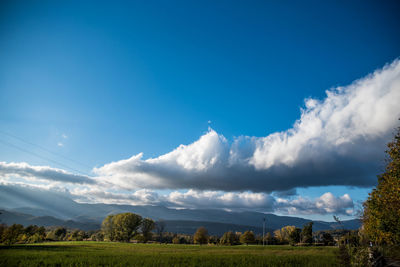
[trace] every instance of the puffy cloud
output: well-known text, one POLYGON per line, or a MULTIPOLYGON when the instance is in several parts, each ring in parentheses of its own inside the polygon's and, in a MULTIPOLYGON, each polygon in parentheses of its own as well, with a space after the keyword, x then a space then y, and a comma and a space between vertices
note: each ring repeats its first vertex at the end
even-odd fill
POLYGON ((160 205, 175 208, 217 209, 238 210, 249 210, 263 212, 278 212, 282 214, 345 214, 350 215, 354 206, 353 201, 348 194, 338 197, 329 192, 315 199, 299 197, 294 197, 289 199, 281 198, 277 198, 269 194, 264 193, 242 192, 204 191, 189 190, 182 192, 175 191, 168 194, 162 195, 154 191, 142 189, 129 193, 114 193, 90 189, 72 190, 71 193, 74 199, 82 202, 116 204, 143 205, 160 205))
POLYGON ((249 209, 267 211, 272 211, 275 201, 273 197, 264 193, 240 192, 230 192, 208 191, 203 191, 189 190, 183 193, 175 191, 169 194, 166 198, 171 205, 175 205, 179 207, 194 208, 215 208, 238 209, 249 209))
POLYGON ((187 189, 223 191, 246 191, 261 192, 288 191, 297 187, 335 185, 368 186, 374 185, 384 157, 383 152, 400 115, 400 61, 396 60, 394 62, 360 80, 354 82, 348 86, 331 89, 324 100, 307 99, 300 118, 290 130, 271 134, 265 137, 256 137, 240 136, 230 142, 223 136, 211 129, 192 144, 182 145, 170 152, 156 158, 144 159, 141 153, 128 159, 110 163, 93 170, 99 175, 101 180, 125 189, 151 188, 156 189, 187 189))
POLYGON ((278 212, 284 214, 345 214, 350 215, 354 206, 353 201, 348 194, 336 198, 332 193, 328 192, 315 199, 299 197, 290 199, 276 198, 271 195, 263 193, 239 192, 201 191, 189 190, 183 193, 179 192, 172 192, 165 198, 170 204, 178 207, 195 208, 217 208, 251 210, 257 210, 261 212, 278 212))
POLYGON ((12 163, 0 162, 0 178, 15 176, 23 178, 45 180, 61 182, 77 184, 94 184, 95 180, 87 176, 74 174, 65 171, 61 169, 53 168, 46 166, 33 166, 23 162, 19 163, 12 163))
POLYGON ((283 213, 292 214, 345 214, 350 215, 353 211, 354 205, 353 201, 348 194, 343 194, 345 195, 339 197, 335 197, 332 193, 328 192, 315 199, 316 200, 311 200, 307 198, 300 197, 291 200, 278 198, 276 201, 276 210, 283 213))

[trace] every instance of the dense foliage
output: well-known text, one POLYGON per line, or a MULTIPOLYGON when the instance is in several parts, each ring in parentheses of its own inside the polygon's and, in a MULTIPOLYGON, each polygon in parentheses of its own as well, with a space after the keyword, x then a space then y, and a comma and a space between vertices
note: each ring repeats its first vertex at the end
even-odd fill
POLYGON ((321 242, 322 241, 324 245, 333 245, 335 244, 333 236, 329 233, 324 233, 322 234, 322 238, 321 242))
POLYGON ((220 240, 220 244, 225 245, 235 245, 239 243, 238 236, 231 231, 227 231, 229 232, 224 233, 220 240))
POLYGON ((155 224, 153 220, 146 218, 144 219, 139 215, 132 213, 120 213, 122 214, 111 215, 107 216, 103 221, 102 226, 102 230, 106 239, 110 241, 121 241, 128 242, 134 237, 139 240, 143 242, 147 242, 151 237, 151 232, 154 228, 155 224), (139 227, 141 228, 142 232, 140 235, 138 231, 139 227))
POLYGON ((296 228, 293 229, 289 234, 289 244, 294 245, 300 242, 301 240, 301 229, 296 227, 296 228))
POLYGON ((1 232, 0 239, 1 243, 8 245, 16 243, 36 243, 41 242, 46 239, 45 227, 39 227, 35 225, 31 225, 25 228, 19 224, 14 224, 8 227, 5 225, 0 225, 0 234, 1 232))
POLYGON ((386 152, 388 156, 386 169, 384 173, 378 176, 378 185, 370 194, 364 205, 363 225, 365 234, 376 244, 387 244, 391 245, 396 244, 400 244, 400 128, 398 128, 393 140, 393 141, 388 144, 388 149, 386 152))
POLYGON ((253 232, 251 231, 247 231, 241 235, 240 238, 240 242, 247 245, 250 244, 256 243, 255 242, 255 237, 253 232))
POLYGON ((277 241, 281 244, 287 244, 289 241, 289 237, 291 233, 297 227, 293 226, 286 226, 279 229, 278 229, 274 231, 274 235, 277 241))
POLYGON ((308 222, 310 223, 305 224, 301 232, 301 242, 307 244, 312 244, 313 240, 313 234, 312 230, 313 222, 308 222))
POLYGON ((193 237, 195 245, 196 244, 207 244, 208 242, 208 232, 206 228, 202 227, 199 227, 193 237))
POLYGON ((51 227, 46 229, 42 226, 30 225, 26 227, 22 225, 18 224, 14 224, 10 226, 0 225, 0 243, 7 245, 16 244, 38 243, 46 241, 81 241, 89 239, 92 234, 92 240, 97 240, 93 237, 98 236, 98 241, 102 240, 100 231, 96 231, 86 232, 78 229, 72 230, 68 230, 63 227, 51 227))
POLYGON ((152 219, 146 218, 144 220, 143 218, 141 225, 141 229, 143 237, 144 242, 151 240, 152 236, 151 230, 152 231, 155 227, 155 223, 152 219))

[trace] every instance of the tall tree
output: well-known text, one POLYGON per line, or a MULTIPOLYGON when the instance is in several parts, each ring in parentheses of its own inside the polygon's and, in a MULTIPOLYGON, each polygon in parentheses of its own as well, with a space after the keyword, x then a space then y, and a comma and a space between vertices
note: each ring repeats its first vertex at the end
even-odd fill
POLYGON ((220 243, 224 245, 233 245, 237 243, 236 236, 232 231, 227 231, 229 232, 225 232, 220 240, 220 243))
POLYGON ((101 227, 105 239, 110 241, 114 241, 114 237, 113 222, 114 215, 108 215, 103 221, 101 227))
POLYGON ((157 234, 159 237, 159 242, 162 243, 163 239, 163 234, 165 230, 166 224, 164 220, 161 220, 157 221, 155 226, 157 234))
POLYGON ((140 215, 132 213, 122 213, 114 216, 112 222, 114 233, 114 237, 116 241, 123 241, 128 242, 133 236, 137 234, 137 231, 142 222, 142 218, 140 215))
POLYGON ((312 230, 313 222, 306 223, 303 227, 301 234, 301 239, 302 243, 312 244, 313 240, 312 230))
POLYGON ((66 228, 62 227, 58 227, 54 232, 55 236, 56 236, 57 240, 63 240, 67 233, 67 232, 66 228))
POLYGON ((102 230, 104 234, 105 238, 111 241, 128 241, 136 234, 138 229, 141 224, 142 220, 142 216, 132 213, 122 213, 115 215, 110 215, 105 218, 102 223, 102 230))
POLYGON ((141 229, 144 240, 142 241, 146 242, 150 240, 152 235, 151 231, 155 228, 155 223, 152 219, 146 218, 142 221, 141 225, 141 229))
POLYGON ((275 237, 269 232, 268 232, 265 237, 265 241, 267 245, 272 245, 277 243, 277 241, 275 237))
POLYGON ((364 205, 363 224, 363 229, 372 242, 379 244, 400 244, 400 128, 399 126, 392 142, 388 143, 387 156, 387 164, 384 173, 378 176, 378 183, 377 188, 373 189, 364 205))
POLYGON ((301 229, 296 227, 294 230, 289 233, 289 243, 290 245, 294 245, 300 242, 301 240, 301 229))
POLYGON ((332 245, 334 245, 334 241, 335 243, 334 239, 330 233, 323 233, 322 238, 322 242, 323 242, 325 246, 332 245))
POLYGON ((208 232, 206 228, 204 227, 199 227, 194 235, 194 243, 197 244, 207 244, 208 242, 208 232))
POLYGON ((274 234, 275 238, 281 243, 285 243, 289 242, 289 236, 292 231, 297 227, 293 226, 286 226, 276 230, 275 229, 274 234))
POLYGON ((243 233, 240 237, 240 242, 247 245, 250 244, 254 243, 255 241, 255 237, 252 231, 247 231, 243 233))

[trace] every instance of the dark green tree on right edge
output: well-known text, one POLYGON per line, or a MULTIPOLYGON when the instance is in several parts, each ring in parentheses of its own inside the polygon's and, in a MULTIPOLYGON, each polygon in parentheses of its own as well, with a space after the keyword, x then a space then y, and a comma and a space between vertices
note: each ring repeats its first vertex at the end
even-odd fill
POLYGON ((400 127, 399 127, 393 139, 393 141, 388 144, 388 149, 386 152, 388 156, 386 168, 384 173, 378 176, 378 185, 369 195, 369 197, 364 204, 363 225, 363 230, 369 239, 376 244, 387 244, 389 245, 400 244, 400 127))

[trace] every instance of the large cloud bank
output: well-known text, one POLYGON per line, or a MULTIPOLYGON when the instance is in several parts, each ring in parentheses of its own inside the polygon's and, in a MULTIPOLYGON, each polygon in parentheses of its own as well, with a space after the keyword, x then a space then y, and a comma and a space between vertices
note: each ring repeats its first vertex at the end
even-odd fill
MULTIPOLYGON (((3 198, 19 205, 27 205, 18 201, 25 196, 29 196, 30 203, 47 192, 59 191, 63 199, 69 199, 89 203, 106 203, 138 205, 160 205, 179 208, 205 208, 254 210, 287 214, 353 214, 354 202, 349 195, 335 196, 329 191, 314 199, 296 195, 296 188, 315 186, 342 185, 361 187, 375 185, 376 175, 383 169, 385 144, 391 139, 393 129, 399 125, 400 109, 400 61, 396 60, 391 64, 347 86, 331 89, 324 100, 306 99, 305 106, 301 111, 301 116, 289 130, 271 134, 265 137, 240 136, 231 141, 211 128, 196 141, 188 145, 181 145, 173 151, 155 158, 144 159, 141 153, 130 158, 107 164, 93 170, 95 177, 75 174, 47 166, 33 166, 26 163, 12 163, 0 162, 0 187, 3 198), (175 190, 162 193, 156 189, 168 189, 175 190), (29 193, 31 189, 36 192, 29 193)), ((49 201, 38 200, 34 203, 51 204, 56 195, 48 193, 49 201)))
POLYGON ((181 189, 268 192, 289 190, 298 187, 337 185, 362 186, 373 186, 383 163, 385 144, 390 140, 393 129, 397 126, 400 115, 400 61, 396 60, 393 63, 347 86, 328 90, 325 100, 307 99, 301 112, 301 116, 290 130, 271 134, 265 137, 256 137, 240 136, 230 142, 223 136, 211 129, 192 144, 182 145, 170 152, 155 158, 144 159, 141 153, 130 158, 107 164, 94 170, 101 180, 121 188, 130 189, 150 188, 155 189, 181 189))

